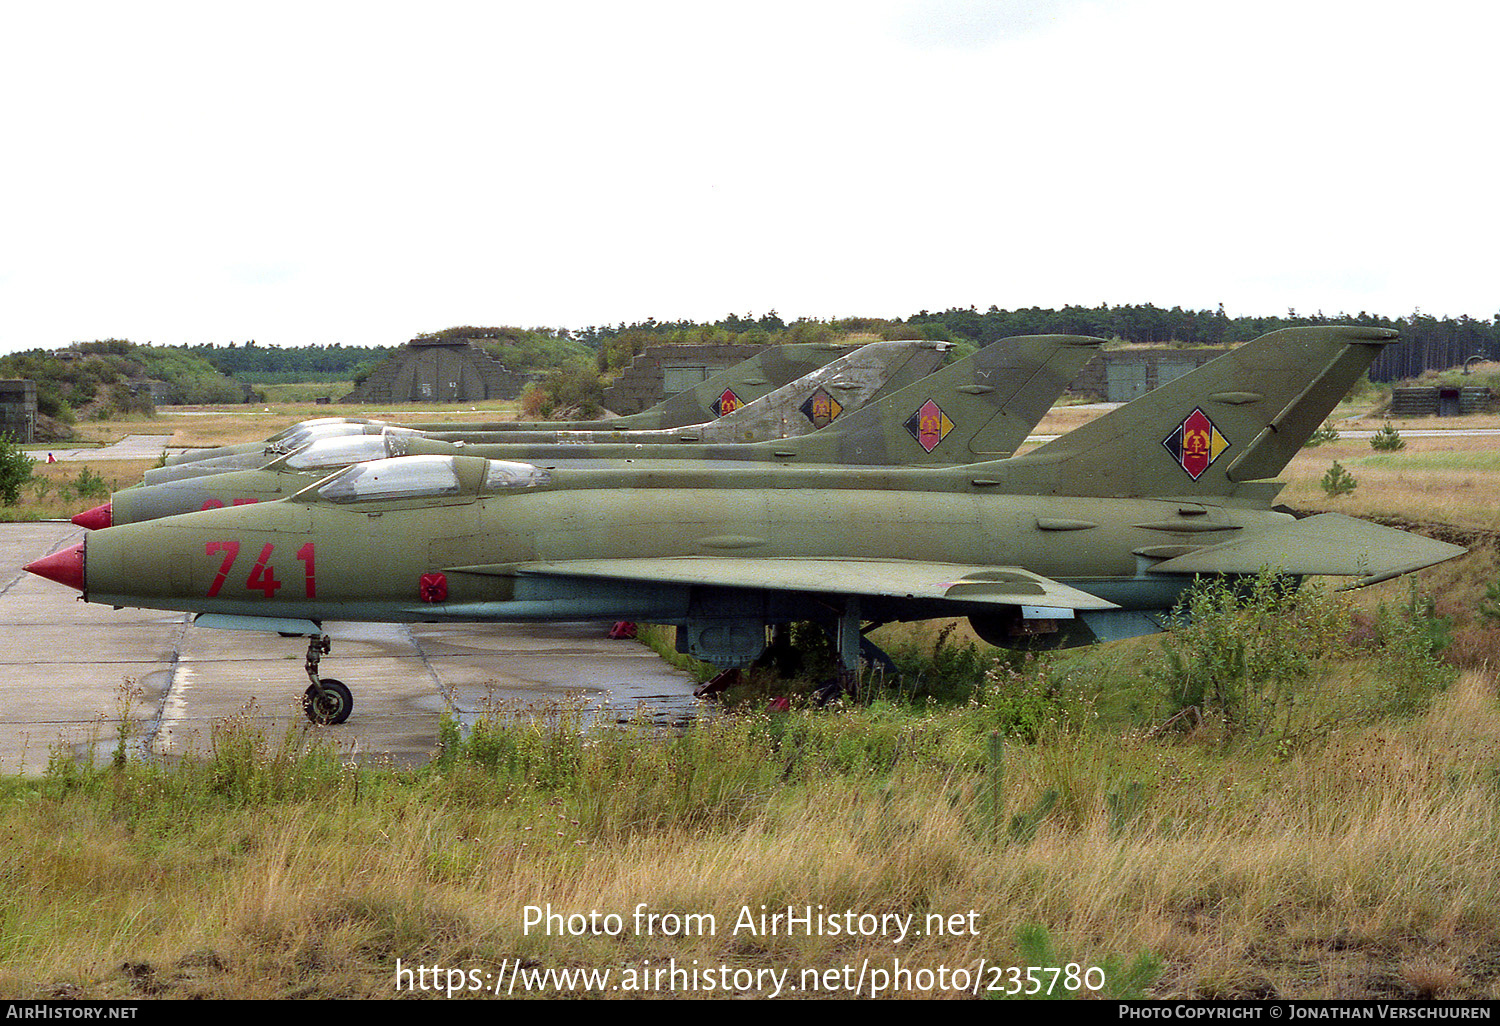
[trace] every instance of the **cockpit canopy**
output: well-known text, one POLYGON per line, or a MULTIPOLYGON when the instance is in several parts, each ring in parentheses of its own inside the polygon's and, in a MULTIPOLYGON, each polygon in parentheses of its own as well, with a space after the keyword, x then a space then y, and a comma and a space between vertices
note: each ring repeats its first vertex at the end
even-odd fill
POLYGON ((287 457, 283 466, 293 470, 307 470, 328 469, 392 457, 395 453, 394 436, 388 433, 377 435, 365 435, 319 438, 287 457))
POLYGON ((372 423, 367 424, 347 423, 328 423, 295 427, 268 444, 268 450, 275 452, 292 452, 320 439, 362 435, 392 434, 397 435, 419 435, 423 432, 412 429, 372 423))
POLYGON ((271 436, 267 441, 271 443, 278 442, 290 435, 308 429, 317 429, 328 425, 369 424, 377 424, 384 423, 366 418, 348 417, 326 417, 324 418, 315 418, 299 422, 271 436))
POLYGON ((550 480, 551 474, 530 464, 441 455, 417 455, 391 458, 356 464, 316 486, 316 494, 323 500, 341 504, 378 501, 439 499, 464 495, 475 496, 533 487, 550 480))

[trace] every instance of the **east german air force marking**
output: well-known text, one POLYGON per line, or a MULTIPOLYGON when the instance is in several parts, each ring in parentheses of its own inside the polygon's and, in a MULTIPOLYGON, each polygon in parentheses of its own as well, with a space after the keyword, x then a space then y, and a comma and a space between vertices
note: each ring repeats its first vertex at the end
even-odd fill
POLYGON ((1195 481, 1205 472, 1231 444, 1200 408, 1195 408, 1162 443, 1167 450, 1190 477, 1195 481))
POLYGON ((929 398, 903 425, 926 452, 931 453, 954 427, 953 423, 937 404, 929 398))

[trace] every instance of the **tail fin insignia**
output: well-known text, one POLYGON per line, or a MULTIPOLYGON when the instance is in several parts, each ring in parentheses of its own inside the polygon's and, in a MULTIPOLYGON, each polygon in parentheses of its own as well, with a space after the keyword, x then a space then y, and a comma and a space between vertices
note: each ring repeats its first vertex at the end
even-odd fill
POLYGON ((712 409, 716 416, 722 417, 740 408, 744 404, 732 388, 726 388, 715 400, 712 405, 712 409))
POLYGON ((819 387, 803 403, 798 409, 815 427, 821 429, 837 418, 844 408, 823 388, 819 387))
POLYGON ((907 430, 918 443, 927 453, 931 453, 954 428, 954 424, 936 402, 929 398, 904 424, 907 430))
POLYGON ((1195 408, 1162 443, 1168 451, 1193 481, 1198 480, 1202 475, 1231 444, 1200 408, 1195 408))

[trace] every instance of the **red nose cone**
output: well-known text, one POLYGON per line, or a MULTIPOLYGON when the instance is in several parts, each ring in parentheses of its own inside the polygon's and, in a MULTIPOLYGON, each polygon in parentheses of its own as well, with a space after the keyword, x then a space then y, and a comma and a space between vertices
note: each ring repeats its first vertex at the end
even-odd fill
POLYGON ((72 588, 81 592, 84 590, 84 543, 80 543, 37 560, 23 567, 26 571, 72 588))
POLYGON ((71 519, 71 523, 90 530, 96 530, 112 526, 112 506, 109 502, 76 515, 71 519))

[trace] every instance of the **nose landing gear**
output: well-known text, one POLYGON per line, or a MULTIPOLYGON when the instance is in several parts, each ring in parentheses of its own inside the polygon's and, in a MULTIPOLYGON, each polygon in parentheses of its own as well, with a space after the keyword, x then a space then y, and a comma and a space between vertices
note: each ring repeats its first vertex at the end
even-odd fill
POLYGON ((321 725, 332 725, 346 722, 352 710, 353 700, 349 688, 336 679, 318 677, 318 666, 322 655, 330 651, 330 641, 327 635, 310 636, 305 666, 311 685, 303 695, 302 704, 304 713, 311 722, 321 725))

